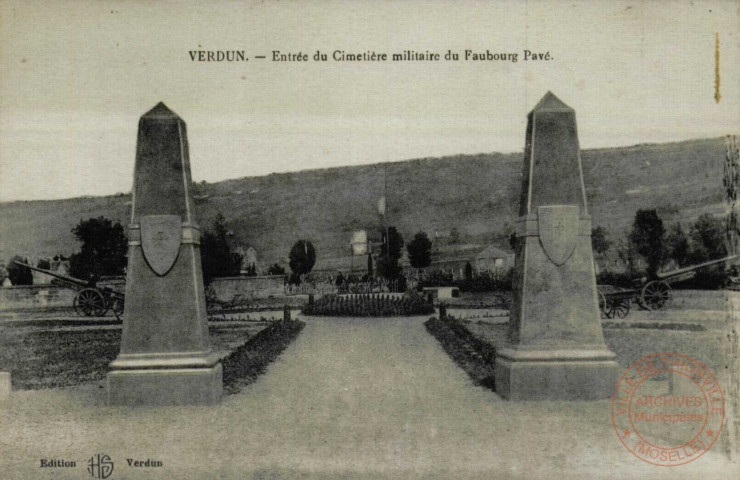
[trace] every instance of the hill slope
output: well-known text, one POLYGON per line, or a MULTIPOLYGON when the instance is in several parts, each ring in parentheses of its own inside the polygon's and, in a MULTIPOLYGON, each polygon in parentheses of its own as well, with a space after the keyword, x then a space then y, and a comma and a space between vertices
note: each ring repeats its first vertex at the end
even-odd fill
MULTIPOLYGON (((347 255, 351 230, 366 228, 374 236, 380 223, 377 213, 377 201, 383 193, 383 164, 316 170, 237 179, 201 186, 202 192, 211 196, 196 204, 201 225, 207 228, 218 211, 227 216, 238 243, 254 245, 263 264, 284 260, 291 245, 299 238, 309 238, 316 246, 319 259, 316 267, 330 258, 347 255)), ((437 231, 442 241, 447 241, 452 229, 456 229, 462 243, 498 243, 505 246, 517 213, 521 182, 522 154, 493 154, 412 160, 387 164, 388 214, 390 220, 408 240, 421 229, 433 237, 437 231)), ((606 227, 612 239, 621 238, 638 208, 657 208, 664 221, 689 221, 704 212, 720 214, 724 211, 722 177, 725 146, 723 138, 582 151, 583 166, 589 204, 594 226, 606 227)), ((103 215, 126 225, 130 207, 130 195, 61 200, 0 203, 0 262, 17 253, 34 258, 72 253, 79 248, 70 230, 82 219, 103 215)))

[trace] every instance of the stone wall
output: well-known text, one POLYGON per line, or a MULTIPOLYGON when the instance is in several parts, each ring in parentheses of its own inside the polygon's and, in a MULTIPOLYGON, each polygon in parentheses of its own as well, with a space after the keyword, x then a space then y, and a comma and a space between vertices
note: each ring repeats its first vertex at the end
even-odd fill
POLYGON ((274 276, 234 277, 217 278, 212 280, 211 285, 215 290, 217 298, 222 301, 229 301, 239 294, 246 298, 258 299, 284 295, 284 281, 285 277, 281 275, 274 276))
MULTIPOLYGON (((0 288, 0 310, 71 307, 77 291, 53 285, 33 285, 31 286, 17 286, 0 288)), ((214 279, 211 284, 215 290, 218 300, 229 301, 239 294, 248 299, 260 299, 284 295, 284 276, 258 276, 256 277, 231 277, 214 279)), ((98 286, 107 286, 120 291, 125 291, 125 281, 121 279, 112 279, 98 282, 98 286)))
POLYGON ((33 285, 31 286, 16 286, 0 288, 0 310, 36 308, 71 307, 76 292, 72 290, 52 285, 33 285))

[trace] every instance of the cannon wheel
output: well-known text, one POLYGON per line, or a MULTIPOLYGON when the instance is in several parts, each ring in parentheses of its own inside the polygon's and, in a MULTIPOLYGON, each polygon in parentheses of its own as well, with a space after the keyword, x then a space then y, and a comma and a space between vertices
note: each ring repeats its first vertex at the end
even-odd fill
POLYGON ((602 315, 606 317, 607 318, 611 318, 609 314, 608 307, 608 303, 605 294, 600 290, 596 290, 598 291, 599 309, 601 311, 602 315))
POLYGON ((671 289, 669 285, 662 281, 651 281, 646 284, 641 291, 640 302, 641 306, 649 310, 657 310, 663 307, 671 298, 671 289))
POLYGON ((80 291, 75 297, 73 301, 73 306, 77 314, 81 316, 102 316, 107 312, 108 308, 107 302, 103 296, 98 290, 91 288, 87 288, 80 291))
POLYGON ((612 307, 613 312, 618 318, 622 319, 626 317, 629 313, 631 306, 631 299, 627 298, 618 300, 612 307))

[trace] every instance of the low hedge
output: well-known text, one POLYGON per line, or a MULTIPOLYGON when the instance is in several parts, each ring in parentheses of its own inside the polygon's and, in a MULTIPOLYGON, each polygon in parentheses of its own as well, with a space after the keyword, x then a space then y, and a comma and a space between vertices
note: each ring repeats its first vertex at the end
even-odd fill
POLYGON ((277 321, 270 326, 262 330, 222 360, 223 374, 223 389, 228 394, 236 394, 244 387, 254 382, 261 374, 265 373, 268 365, 277 358, 298 335, 305 325, 303 321, 277 321))
POLYGON ((425 315, 434 313, 434 307, 416 295, 410 295, 401 297, 379 294, 370 294, 347 296, 333 294, 322 297, 313 303, 305 306, 301 312, 307 315, 365 317, 379 317, 425 315))
POLYGON ((495 371, 494 367, 496 354, 495 347, 477 338, 454 317, 445 317, 439 318, 433 317, 424 324, 430 334, 435 337, 442 347, 455 363, 465 371, 475 384, 495 391, 495 371))

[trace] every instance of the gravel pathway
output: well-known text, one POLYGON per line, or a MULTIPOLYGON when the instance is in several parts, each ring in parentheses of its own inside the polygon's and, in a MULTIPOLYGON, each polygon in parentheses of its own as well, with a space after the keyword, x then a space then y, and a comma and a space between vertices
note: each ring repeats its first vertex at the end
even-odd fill
POLYGON ((678 468, 659 468, 640 462, 622 447, 611 428, 608 402, 505 402, 489 390, 474 386, 423 327, 424 317, 383 319, 305 318, 307 325, 296 341, 271 365, 265 375, 237 395, 228 396, 216 407, 122 408, 105 407, 102 383, 64 390, 13 392, 0 414, 0 470, 3 478, 87 478, 86 461, 95 453, 107 453, 116 464, 112 478, 626 478, 699 478, 709 471, 716 475, 731 467, 718 452, 711 452, 694 463, 678 468), (39 468, 41 458, 75 460, 78 467, 70 469, 39 468), (127 466, 128 458, 161 460, 163 467, 136 468, 127 466))

